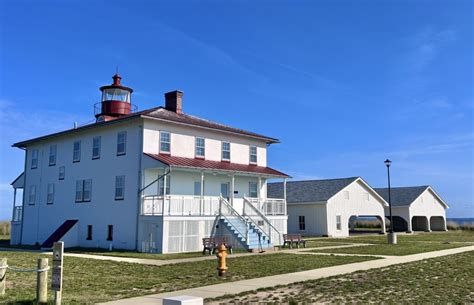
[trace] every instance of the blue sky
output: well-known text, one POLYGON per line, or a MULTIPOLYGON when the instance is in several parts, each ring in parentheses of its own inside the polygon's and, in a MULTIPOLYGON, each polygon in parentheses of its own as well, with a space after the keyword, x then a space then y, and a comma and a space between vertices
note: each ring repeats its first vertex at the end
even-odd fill
POLYGON ((386 186, 386 169, 382 160, 392 158, 392 183, 398 186, 431 184, 450 205, 448 217, 474 217, 473 28, 473 1, 225 1, 140 2, 64 1, 44 2, 0 1, 0 219, 10 218, 13 191, 8 184, 23 170, 23 151, 9 147, 14 142, 72 127, 74 121, 84 123, 93 120, 93 104, 100 100, 99 86, 109 83, 117 65, 123 77, 123 83, 134 88, 133 103, 144 109, 163 104, 163 93, 176 89, 185 91, 183 109, 188 113, 279 138, 282 143, 269 148, 269 165, 290 174, 296 179, 305 179, 362 176, 374 187, 386 186))

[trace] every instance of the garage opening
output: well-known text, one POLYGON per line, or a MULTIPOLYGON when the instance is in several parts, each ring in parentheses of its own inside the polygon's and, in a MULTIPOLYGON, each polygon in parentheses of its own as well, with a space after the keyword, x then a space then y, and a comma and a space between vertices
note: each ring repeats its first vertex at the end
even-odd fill
POLYGON ((433 231, 445 231, 446 226, 445 222, 445 218, 441 216, 432 216, 430 219, 430 229, 433 231))
POLYGON ((412 219, 412 230, 415 231, 429 231, 429 227, 428 218, 425 216, 413 216, 412 219))
POLYGON ((382 220, 382 217, 378 216, 358 216, 354 215, 349 218, 348 226, 349 226, 349 235, 370 234, 378 234, 386 232, 383 227, 384 224, 382 220))
MULTIPOLYGON (((408 230, 408 223, 405 219, 400 216, 396 216, 392 215, 393 221, 393 230, 396 232, 407 232, 408 230)), ((387 228, 390 228, 390 218, 388 215, 386 218, 387 228)))

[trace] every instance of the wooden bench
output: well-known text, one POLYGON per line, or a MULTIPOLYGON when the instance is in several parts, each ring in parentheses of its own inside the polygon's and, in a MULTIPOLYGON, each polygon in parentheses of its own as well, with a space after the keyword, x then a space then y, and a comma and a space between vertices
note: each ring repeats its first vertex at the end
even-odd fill
POLYGON ((293 248, 294 244, 298 248, 301 246, 299 245, 303 245, 304 248, 306 248, 306 241, 303 239, 302 238, 300 234, 283 234, 284 242, 283 246, 284 248, 287 244, 289 248, 293 248))
POLYGON ((220 245, 224 244, 231 255, 233 252, 232 246, 227 243, 227 238, 223 236, 220 236, 216 237, 202 238, 203 244, 203 249, 202 254, 204 255, 207 251, 209 255, 210 255, 214 254, 220 245))

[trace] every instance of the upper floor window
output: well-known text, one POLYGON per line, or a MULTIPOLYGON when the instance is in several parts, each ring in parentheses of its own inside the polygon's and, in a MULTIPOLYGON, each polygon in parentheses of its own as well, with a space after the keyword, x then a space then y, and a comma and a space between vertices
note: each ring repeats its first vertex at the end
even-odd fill
POLYGON ((54 196, 55 188, 54 183, 50 183, 48 184, 47 195, 47 199, 46 203, 49 204, 53 204, 54 200, 54 196))
POLYGON ((299 216, 299 229, 300 231, 304 231, 305 229, 305 216, 303 215, 304 216, 299 216))
POLYGON ((368 192, 365 192, 364 195, 364 199, 367 201, 371 200, 370 199, 370 197, 368 192))
POLYGON ((222 142, 222 160, 226 161, 230 161, 230 142, 222 142))
POLYGON ((257 163, 257 147, 253 145, 251 145, 250 148, 250 163, 255 164, 257 163))
POLYGON ((99 136, 93 138, 92 149, 92 159, 98 159, 100 158, 101 148, 101 137, 99 136))
POLYGON ((73 162, 80 162, 81 156, 81 141, 75 141, 73 145, 73 162))
POLYGON ((124 198, 125 180, 125 176, 116 176, 115 183, 115 200, 123 200, 124 198))
POLYGON ((198 157, 205 157, 205 139, 201 137, 196 137, 195 140, 195 156, 198 157))
POLYGON ((169 132, 161 131, 160 134, 160 152, 163 153, 170 153, 170 134, 169 132))
POLYGON ((258 196, 258 190, 257 183, 255 182, 249 182, 249 197, 252 198, 257 198, 258 196))
POLYGON ((61 180, 64 180, 65 178, 65 166, 60 166, 59 169, 59 178, 57 179, 61 180))
POLYGON ((117 136, 117 155, 122 155, 126 154, 126 139, 127 135, 126 131, 121 131, 123 132, 119 132, 117 136))
POLYGON ((170 194, 170 183, 171 178, 168 174, 168 176, 166 176, 166 190, 164 188, 164 177, 162 177, 159 181, 159 195, 163 195, 170 194), (164 191, 166 191, 167 192, 165 194, 164 191))
POLYGON ((349 191, 345 191, 343 192, 344 198, 344 199, 349 200, 350 198, 350 196, 349 191))
POLYGON ((78 202, 87 202, 91 201, 91 197, 92 179, 89 179, 85 180, 77 180, 76 183, 76 192, 75 201, 78 202))
POLYGON ((29 189, 28 203, 31 205, 33 205, 35 204, 36 196, 36 185, 31 185, 29 189))
POLYGON ((52 166, 56 165, 57 147, 57 145, 52 145, 50 146, 49 157, 49 165, 52 166))
POLYGON ((31 169, 33 169, 37 168, 38 164, 38 151, 37 149, 33 149, 32 151, 31 164, 31 169))

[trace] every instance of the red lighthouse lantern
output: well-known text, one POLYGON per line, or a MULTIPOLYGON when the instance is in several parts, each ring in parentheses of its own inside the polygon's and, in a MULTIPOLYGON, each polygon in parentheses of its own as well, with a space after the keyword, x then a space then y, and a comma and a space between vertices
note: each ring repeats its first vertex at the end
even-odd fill
POLYGON ((105 86, 100 87, 102 94, 102 100, 100 106, 96 103, 95 112, 95 116, 98 121, 106 121, 115 118, 123 116, 131 113, 137 107, 131 104, 131 96, 133 89, 128 87, 122 86, 121 81, 121 77, 118 73, 113 76, 113 84, 105 86))

